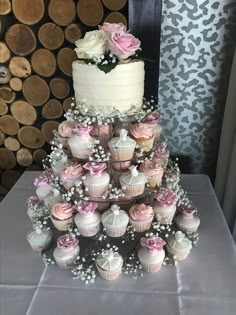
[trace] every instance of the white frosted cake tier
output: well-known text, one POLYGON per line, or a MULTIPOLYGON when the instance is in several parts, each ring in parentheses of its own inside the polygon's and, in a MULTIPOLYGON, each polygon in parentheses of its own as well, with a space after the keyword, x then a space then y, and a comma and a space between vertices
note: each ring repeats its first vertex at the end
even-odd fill
POLYGON ((144 88, 144 61, 134 60, 126 63, 120 63, 113 69, 109 73, 105 73, 99 69, 96 65, 89 65, 80 61, 76 61, 72 63, 73 73, 73 83, 75 94, 76 104, 79 105, 84 101, 90 112, 100 112, 104 115, 118 111, 122 113, 127 112, 134 107, 137 109, 141 108, 143 102, 144 88))

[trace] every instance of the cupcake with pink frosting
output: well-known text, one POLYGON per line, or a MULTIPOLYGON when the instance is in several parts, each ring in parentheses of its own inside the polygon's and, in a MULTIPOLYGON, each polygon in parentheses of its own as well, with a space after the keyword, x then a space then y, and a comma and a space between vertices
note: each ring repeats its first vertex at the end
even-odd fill
POLYGON ((154 216, 154 212, 152 207, 148 205, 142 204, 134 204, 129 210, 129 220, 130 224, 134 227, 136 232, 143 232, 149 230, 151 226, 152 221, 154 216))
POLYGON ((109 140, 112 138, 113 132, 113 127, 110 125, 100 125, 96 124, 92 126, 92 131, 91 129, 90 135, 98 139, 99 140, 101 145, 105 148, 107 148, 109 140))
POLYGON ((156 148, 154 152, 154 154, 152 160, 154 161, 161 166, 166 166, 168 162, 169 156, 169 151, 167 149, 167 143, 165 142, 161 143, 159 143, 156 148))
POLYGON ((71 269, 73 266, 74 261, 75 261, 79 254, 80 250, 79 246, 78 245, 79 241, 76 237, 72 236, 69 234, 64 234, 66 235, 59 236, 57 239, 57 246, 54 251, 53 254, 55 260, 58 267, 62 269, 71 269))
POLYGON ((91 154, 95 139, 92 138, 90 134, 92 127, 90 126, 84 126, 80 124, 77 124, 72 130, 72 136, 69 138, 68 143, 69 146, 73 157, 80 159, 85 159, 89 158, 90 154, 91 154))
POLYGON ((151 187, 153 188, 160 185, 162 180, 162 178, 164 171, 162 166, 158 165, 155 161, 149 160, 145 160, 140 166, 139 168, 140 172, 141 172, 147 176, 148 182, 150 186, 151 187))
POLYGON ((73 223, 74 219, 74 212, 75 210, 71 203, 65 202, 59 202, 54 205, 51 210, 51 220, 56 229, 60 231, 67 231, 69 225, 73 223))
POLYGON ((141 248, 138 252, 138 257, 141 264, 144 270, 152 273, 157 272, 161 269, 163 261, 165 257, 165 252, 163 248, 165 244, 164 240, 158 237, 153 236, 151 237, 142 237, 141 240, 141 248))
POLYGON ((105 170, 107 169, 107 163, 88 162, 84 164, 83 168, 88 171, 83 178, 83 183, 86 189, 87 193, 90 197, 99 197, 101 196, 107 191, 110 180, 110 176, 109 175, 105 170))
POLYGON ((172 190, 166 188, 161 190, 157 192, 154 196, 153 208, 156 216, 156 219, 162 224, 171 224, 176 210, 176 206, 177 196, 172 190))
POLYGON ((62 170, 60 174, 60 178, 63 186, 68 190, 78 182, 83 174, 84 174, 84 170, 81 164, 77 163, 72 163, 72 164, 65 166, 62 170))
POLYGON ((132 137, 143 150, 145 152, 149 152, 153 148, 154 138, 155 140, 154 134, 152 129, 148 124, 144 123, 137 123, 132 125, 131 124, 130 130, 129 130, 132 137))
POLYGON ((101 216, 96 210, 97 208, 97 204, 93 202, 81 201, 78 204, 77 210, 78 212, 76 216, 75 217, 75 223, 81 235, 86 237, 90 237, 95 235, 99 232, 100 228, 101 216))
POLYGON ((58 132, 59 138, 63 146, 63 147, 68 148, 68 140, 72 135, 72 131, 76 124, 75 122, 69 121, 63 121, 63 122, 59 124, 58 128, 58 132))

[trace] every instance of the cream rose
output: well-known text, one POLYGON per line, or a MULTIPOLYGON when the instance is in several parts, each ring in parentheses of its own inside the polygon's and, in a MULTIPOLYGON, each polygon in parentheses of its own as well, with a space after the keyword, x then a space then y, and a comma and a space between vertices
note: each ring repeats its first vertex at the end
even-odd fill
POLYGON ((91 31, 86 33, 83 39, 80 39, 75 42, 76 47, 75 49, 76 55, 77 53, 78 58, 85 59, 91 59, 95 57, 99 57, 105 54, 107 47, 107 37, 106 33, 102 30, 97 30, 99 31, 91 31))

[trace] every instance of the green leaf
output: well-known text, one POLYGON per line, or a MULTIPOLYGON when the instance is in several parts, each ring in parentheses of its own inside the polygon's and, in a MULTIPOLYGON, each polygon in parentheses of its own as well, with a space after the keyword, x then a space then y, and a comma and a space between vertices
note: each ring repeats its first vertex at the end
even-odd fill
POLYGON ((117 66, 118 62, 114 63, 102 64, 97 64, 97 67, 106 74, 110 72, 112 70, 117 66))

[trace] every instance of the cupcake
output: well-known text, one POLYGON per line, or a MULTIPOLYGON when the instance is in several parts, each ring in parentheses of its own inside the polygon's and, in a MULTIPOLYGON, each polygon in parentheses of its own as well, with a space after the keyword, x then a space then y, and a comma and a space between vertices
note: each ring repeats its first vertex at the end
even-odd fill
POLYGON ((108 173, 103 171, 107 168, 107 167, 106 163, 87 162, 83 167, 85 169, 89 171, 89 173, 86 173, 84 177, 83 178, 83 183, 86 189, 87 193, 90 197, 99 197, 101 196, 107 191, 110 180, 110 177, 108 173))
POLYGON ((55 260, 58 267, 62 269, 71 269, 73 266, 73 264, 78 256, 80 251, 80 249, 78 245, 79 241, 76 237, 72 236, 69 234, 64 234, 66 235, 59 236, 57 239, 57 246, 54 251, 53 254, 55 260))
POLYGON ((106 234, 112 237, 119 237, 125 234, 129 220, 129 218, 127 214, 124 210, 122 210, 116 205, 112 205, 110 209, 106 211, 102 214, 102 223, 105 229, 106 234))
POLYGON ((39 201, 43 201, 47 196, 51 194, 52 189, 51 185, 51 181, 49 177, 45 174, 41 174, 40 176, 36 177, 34 181, 34 185, 36 188, 36 194, 39 200, 39 201))
POLYGON ((52 207, 51 212, 51 220, 56 229, 60 231, 67 231, 69 225, 73 223, 74 213, 74 207, 70 204, 72 203, 63 202, 59 202, 61 203, 57 203, 52 207))
POLYGON ((144 152, 148 152, 152 149, 154 141, 154 134, 152 128, 147 124, 141 123, 137 123, 133 125, 131 125, 130 130, 129 130, 132 137, 143 150, 144 152))
POLYGON ((162 247, 166 244, 165 243, 162 239, 158 237, 153 236, 151 237, 142 237, 141 240, 141 247, 138 252, 138 257, 141 264, 144 270, 148 272, 153 272, 151 273, 157 272, 161 269, 163 261, 165 257, 165 253, 162 247))
POLYGON ((81 201, 79 201, 77 209, 78 213, 76 215, 74 220, 77 227, 81 235, 86 237, 90 237, 95 235, 99 232, 100 228, 101 216, 96 210, 97 206, 97 204, 93 202, 81 201))
POLYGON ((77 163, 72 163, 72 164, 65 166, 62 170, 60 174, 60 176, 61 182, 65 189, 68 190, 77 183, 78 183, 81 177, 84 173, 84 170, 81 164, 77 163))
POLYGON ((162 224, 171 224, 176 210, 176 205, 177 197, 175 193, 172 190, 168 189, 162 189, 154 195, 153 209, 156 216, 156 219, 162 224))
POLYGON ((156 148, 154 152, 153 158, 151 159, 161 166, 166 166, 168 162, 169 156, 169 152, 166 147, 167 147, 167 143, 166 142, 160 143, 159 143, 156 148))
POLYGON ((68 140, 72 135, 72 131, 76 124, 75 122, 69 121, 63 121, 63 122, 59 124, 58 129, 58 133, 59 139, 61 142, 64 148, 68 148, 68 140))
POLYGON ((110 149, 111 155, 111 157, 115 160, 123 161, 132 159, 133 157, 136 144, 136 141, 127 136, 127 130, 123 129, 120 132, 120 136, 118 137, 116 137, 110 140, 108 144, 110 149))
POLYGON ((91 129, 90 135, 98 139, 101 145, 105 148, 107 148, 109 140, 112 138, 113 131, 113 127, 110 125, 98 125, 96 124, 92 126, 92 131, 91 129))
POLYGON ((149 126, 152 130, 154 134, 155 138, 156 142, 157 141, 159 140, 162 128, 158 123, 159 117, 160 119, 160 114, 158 112, 154 112, 150 114, 148 114, 145 118, 145 123, 149 125, 149 126))
POLYGON ((43 205, 45 204, 40 203, 40 202, 37 196, 32 196, 28 198, 27 197, 26 205, 27 209, 27 213, 32 223, 37 219, 41 217, 49 214, 49 210, 43 205))
POLYGON ((73 129, 72 131, 73 135, 69 138, 68 143, 69 146, 73 157, 80 159, 88 159, 92 151, 93 146, 95 141, 90 135, 90 132, 92 129, 91 125, 86 127, 79 124, 77 124, 73 129))
POLYGON ((34 224, 33 227, 34 231, 29 232, 27 236, 27 239, 33 250, 37 252, 40 252, 49 248, 50 245, 52 240, 52 232, 51 230, 43 229, 41 228, 40 224, 34 224))
POLYGON ((134 227, 136 232, 143 232, 149 230, 151 226, 152 221, 154 216, 154 212, 152 207, 148 205, 142 204, 134 204, 129 210, 129 220, 130 224, 134 227))
POLYGON ((197 232, 198 228, 200 224, 200 220, 198 216, 197 215, 197 209, 191 206, 187 206, 181 205, 178 209, 179 213, 177 215, 174 220, 178 228, 184 232, 197 232))
POLYGON ((59 176, 62 169, 67 165, 68 161, 67 155, 65 153, 62 149, 57 149, 57 150, 52 152, 50 155, 50 162, 53 172, 55 176, 59 176))
POLYGON ((180 231, 177 231, 174 236, 175 237, 170 238, 167 243, 167 250, 170 255, 175 256, 175 259, 179 261, 186 259, 190 252, 192 248, 192 244, 190 240, 184 236, 186 235, 180 231))
POLYGON ((145 174, 148 180, 150 187, 155 188, 155 187, 160 185, 162 180, 162 177, 164 172, 163 167, 158 165, 155 161, 150 160, 146 160, 140 165, 139 170, 144 174, 145 174))
POLYGON ((98 271, 100 276, 105 280, 114 280, 118 278, 122 271, 123 260, 122 256, 118 253, 111 250, 105 250, 107 251, 103 251, 100 255, 99 254, 95 262, 98 271))
POLYGON ((138 172, 137 168, 136 166, 132 166, 128 169, 130 170, 121 175, 120 179, 120 183, 123 191, 124 191, 125 195, 129 197, 134 197, 143 194, 145 188, 145 184, 147 180, 147 177, 142 173, 138 172))

